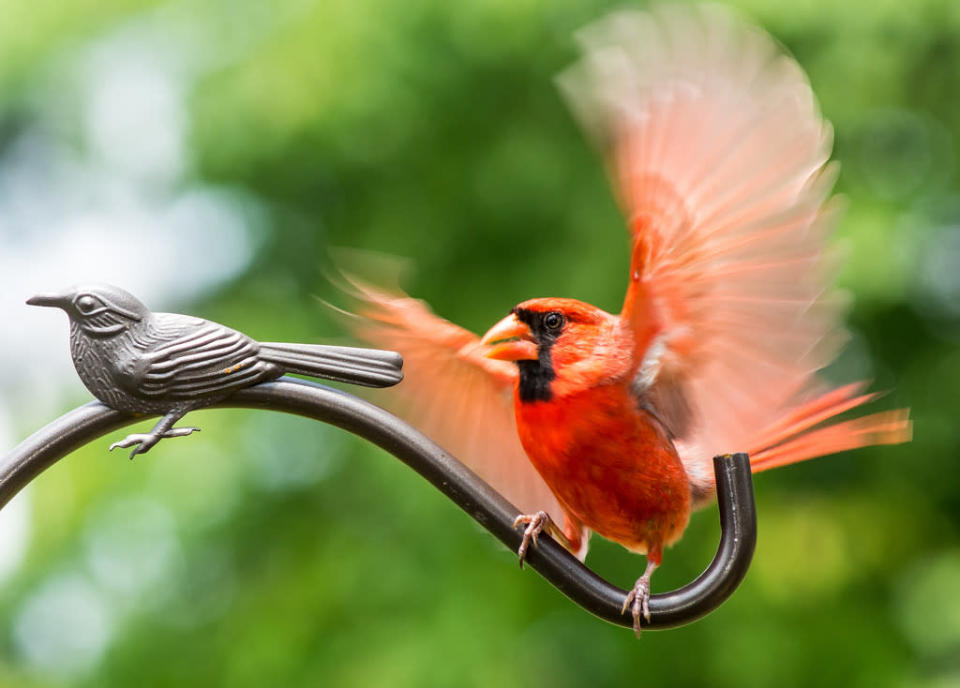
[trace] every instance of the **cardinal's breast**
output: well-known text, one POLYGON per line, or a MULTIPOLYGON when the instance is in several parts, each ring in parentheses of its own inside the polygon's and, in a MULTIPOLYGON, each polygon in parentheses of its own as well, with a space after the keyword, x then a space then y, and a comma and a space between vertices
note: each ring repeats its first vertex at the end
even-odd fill
POLYGON ((517 398, 516 409, 520 439, 531 461, 564 507, 594 531, 635 551, 659 550, 680 536, 689 518, 691 498, 689 482, 669 436, 654 417, 637 407, 635 399, 623 385, 609 384, 544 401, 524 402, 517 398))

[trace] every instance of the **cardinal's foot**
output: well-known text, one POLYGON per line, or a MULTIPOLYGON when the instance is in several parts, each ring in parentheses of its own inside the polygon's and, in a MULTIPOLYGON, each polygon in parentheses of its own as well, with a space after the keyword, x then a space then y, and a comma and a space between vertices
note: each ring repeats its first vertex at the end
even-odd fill
POLYGON ((515 529, 519 526, 526 526, 523 535, 522 541, 517 553, 518 555, 520 568, 523 568, 525 557, 531 543, 535 546, 538 544, 538 536, 546 529, 548 533, 559 532, 559 530, 545 511, 540 511, 533 514, 520 515, 515 520, 513 525, 515 529))
POLYGON ((643 574, 636 582, 633 588, 626 597, 621 610, 622 614, 626 613, 628 608, 632 611, 633 623, 633 628, 637 637, 641 636, 641 615, 646 622, 650 623, 650 611, 649 606, 650 594, 650 581, 653 572, 658 566, 648 558, 647 564, 643 574))
POLYGON ((641 628, 640 621, 641 615, 648 623, 650 620, 649 601, 650 595, 650 585, 649 576, 643 576, 637 580, 633 588, 627 595, 622 607, 621 614, 626 613, 628 607, 631 611, 633 619, 633 628, 638 638, 641 633, 641 628))
POLYGON ((129 457, 131 460, 138 454, 144 454, 155 445, 163 438, 180 437, 189 435, 201 429, 195 427, 184 427, 180 428, 173 428, 160 433, 137 433, 128 435, 124 439, 110 445, 109 450, 112 451, 117 448, 121 448, 134 447, 129 457))

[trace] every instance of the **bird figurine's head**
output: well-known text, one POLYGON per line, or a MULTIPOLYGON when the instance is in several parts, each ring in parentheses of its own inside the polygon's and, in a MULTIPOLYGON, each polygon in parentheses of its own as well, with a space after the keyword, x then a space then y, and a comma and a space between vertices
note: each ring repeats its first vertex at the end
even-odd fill
POLYGON ((124 290, 111 285, 100 284, 74 286, 56 294, 41 294, 28 299, 26 303, 30 305, 61 308, 82 331, 93 337, 109 337, 119 333, 145 318, 150 312, 144 304, 124 290))
POLYGON ((631 351, 626 347, 619 318, 599 308, 577 300, 561 298, 540 298, 526 301, 513 308, 510 314, 492 327, 482 338, 482 342, 491 346, 484 355, 495 360, 515 361, 520 369, 520 397, 531 401, 545 400, 581 389, 605 379, 612 379, 628 372, 631 351), (601 366, 598 361, 608 362, 601 366))

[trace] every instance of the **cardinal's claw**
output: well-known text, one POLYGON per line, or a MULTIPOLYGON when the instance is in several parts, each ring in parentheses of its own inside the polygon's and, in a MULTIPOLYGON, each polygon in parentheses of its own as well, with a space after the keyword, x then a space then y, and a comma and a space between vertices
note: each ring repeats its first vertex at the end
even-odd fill
POLYGON ((640 619, 641 615, 649 624, 650 618, 649 604, 650 592, 650 586, 649 581, 641 577, 636 583, 634 587, 627 595, 621 610, 622 615, 630 608, 633 619, 633 628, 638 639, 641 634, 641 630, 640 619))
POLYGON ((648 559, 644 573, 636 582, 633 588, 627 595, 621 609, 621 614, 625 614, 629 607, 633 618, 633 628, 637 637, 641 636, 641 615, 648 624, 651 620, 649 605, 651 593, 650 585, 651 575, 658 566, 648 559))
POLYGON ((514 521, 514 528, 522 525, 526 525, 521 544, 518 549, 518 555, 520 568, 523 569, 525 557, 531 542, 537 547, 538 541, 538 537, 542 531, 553 524, 548 514, 544 511, 539 511, 534 514, 520 515, 514 521))

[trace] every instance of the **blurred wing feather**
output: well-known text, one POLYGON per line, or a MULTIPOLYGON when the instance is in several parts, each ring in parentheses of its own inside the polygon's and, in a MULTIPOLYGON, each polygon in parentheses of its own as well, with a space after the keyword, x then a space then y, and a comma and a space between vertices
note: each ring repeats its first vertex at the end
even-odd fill
MULTIPOLYGON (((686 465, 712 482, 711 454, 762 446, 764 429, 798 408, 797 395, 817 386, 814 373, 832 359, 845 335, 839 327, 839 300, 824 295, 831 273, 824 248, 835 214, 826 202, 835 179, 836 169, 828 163, 833 131, 820 114, 807 79, 798 65, 781 51, 765 33, 718 6, 663 5, 648 13, 624 10, 583 31, 584 59, 559 79, 577 115, 605 151, 616 189, 627 215, 633 241, 630 282, 623 312, 635 336, 636 392, 668 400, 664 421, 677 437, 686 465)), ((893 433, 875 432, 874 442, 903 441, 906 431, 899 425, 893 433)), ((835 408, 844 410, 870 399, 865 395, 835 408)))
POLYGON ((351 284, 353 293, 360 303, 357 316, 351 321, 354 334, 372 344, 399 352, 404 358, 405 381, 377 398, 465 464, 524 513, 546 510, 557 523, 563 523, 563 515, 552 493, 529 461, 519 441, 513 405, 513 385, 518 371, 513 364, 485 358, 478 336, 434 315, 423 302, 403 295, 391 294, 353 280, 351 284))

